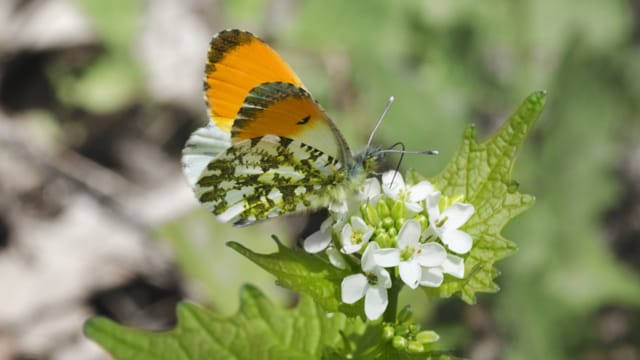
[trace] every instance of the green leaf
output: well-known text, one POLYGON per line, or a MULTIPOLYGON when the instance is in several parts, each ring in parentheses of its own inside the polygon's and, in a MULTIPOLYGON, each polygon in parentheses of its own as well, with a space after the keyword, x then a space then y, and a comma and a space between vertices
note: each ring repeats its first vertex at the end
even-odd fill
POLYGON ((85 334, 103 347, 117 360, 140 360, 257 359, 351 359, 360 358, 383 359, 453 359, 450 355, 440 352, 413 354, 393 348, 390 342, 382 339, 381 324, 366 324, 360 319, 347 317, 339 313, 327 313, 308 297, 303 296, 295 309, 287 310, 273 304, 258 289, 251 286, 244 286, 240 295, 240 310, 231 318, 223 318, 197 305, 186 302, 180 303, 177 310, 179 324, 171 331, 155 332, 129 328, 102 317, 95 317, 87 321, 84 328, 85 334))
POLYGON ((475 303, 475 292, 496 292, 498 287, 493 280, 500 274, 493 264, 515 251, 515 244, 503 237, 500 233, 509 220, 532 206, 535 200, 534 196, 518 193, 518 183, 511 179, 511 173, 518 150, 543 109, 546 93, 537 91, 526 98, 519 108, 497 132, 485 142, 479 144, 476 140, 475 127, 466 128, 462 147, 444 170, 430 181, 448 197, 463 195, 465 203, 471 203, 475 208, 475 213, 462 229, 472 236, 474 243, 472 250, 465 258, 466 277, 461 280, 448 279, 440 288, 426 290, 432 294, 447 297, 459 292, 462 299, 469 303, 475 303))
POLYGON ((328 314, 306 297, 302 298, 298 306, 291 310, 286 310, 274 305, 258 290, 251 286, 245 286, 241 292, 241 303, 239 311, 232 317, 225 319, 194 304, 183 302, 177 307, 178 324, 173 330, 159 333, 128 328, 105 318, 97 317, 91 319, 84 325, 87 336, 100 344, 117 359, 155 360, 206 359, 299 359, 320 358, 325 346, 334 346, 342 342, 341 331, 347 334, 353 334, 364 331, 364 325, 359 320, 350 320, 342 314, 328 314))
POLYGON ((340 287, 342 280, 353 272, 336 268, 323 258, 308 253, 298 248, 289 248, 276 239, 279 251, 269 254, 258 254, 235 242, 229 242, 228 246, 235 250, 276 277, 280 285, 300 293, 308 295, 327 311, 334 312, 339 311, 350 316, 359 316, 363 313, 362 302, 352 305, 348 305, 341 302, 340 287))

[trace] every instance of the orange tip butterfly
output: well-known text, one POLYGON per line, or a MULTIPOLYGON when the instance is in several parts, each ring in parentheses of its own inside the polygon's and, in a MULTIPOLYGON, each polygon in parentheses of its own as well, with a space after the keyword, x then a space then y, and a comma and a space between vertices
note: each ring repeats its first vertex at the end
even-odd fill
POLYGON ((374 169, 384 151, 367 147, 364 152, 354 156, 334 123, 308 92, 299 78, 271 47, 248 31, 226 30, 215 35, 211 41, 205 68, 204 95, 210 120, 207 125, 195 131, 188 140, 183 151, 182 161, 184 172, 199 201, 222 222, 233 222, 235 226, 246 225, 284 214, 327 207, 341 206, 374 169))

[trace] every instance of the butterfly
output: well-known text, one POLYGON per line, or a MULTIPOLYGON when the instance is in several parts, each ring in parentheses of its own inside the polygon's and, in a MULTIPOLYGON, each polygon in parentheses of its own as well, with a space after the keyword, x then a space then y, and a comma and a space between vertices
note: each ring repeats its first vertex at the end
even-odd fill
POLYGON ((222 222, 232 222, 238 227, 285 214, 341 205, 376 167, 382 152, 370 147, 358 155, 353 155, 345 139, 334 123, 306 89, 296 74, 278 54, 263 41, 249 32, 238 30, 225 30, 212 37, 204 72, 204 96, 210 121, 191 135, 182 151, 183 170, 199 201, 222 222))

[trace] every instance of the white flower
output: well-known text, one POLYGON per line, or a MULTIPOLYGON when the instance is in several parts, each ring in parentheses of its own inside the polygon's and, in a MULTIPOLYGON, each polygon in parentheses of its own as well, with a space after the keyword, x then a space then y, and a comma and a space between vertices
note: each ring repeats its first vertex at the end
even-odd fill
POLYGON ((384 312, 388 304, 388 298, 387 289, 392 286, 391 278, 388 272, 384 268, 377 266, 373 259, 373 253, 379 249, 377 242, 370 242, 364 252, 361 264, 364 273, 351 275, 344 278, 341 285, 341 295, 343 303, 352 304, 364 297, 365 299, 365 313, 368 319, 373 320, 378 319, 384 312))
MULTIPOLYGON (((427 286, 431 278, 423 279, 426 270, 428 276, 431 268, 439 268, 446 261, 447 255, 446 250, 439 244, 435 242, 421 243, 420 238, 422 231, 420 224, 415 220, 409 220, 403 224, 398 234, 398 248, 384 248, 377 251, 374 255, 374 259, 379 266, 388 267, 398 266, 400 277, 407 285, 413 289, 418 287, 423 281, 427 286)), ((433 286, 439 286, 439 284, 433 286)))
POLYGON ((407 209, 414 212, 419 212, 423 210, 421 202, 425 200, 429 194, 434 193, 434 188, 432 184, 425 180, 418 183, 412 186, 406 186, 402 176, 399 172, 393 171, 388 171, 382 175, 382 189, 386 195, 397 201, 403 201, 407 209))
POLYGON ((368 226, 362 218, 354 215, 351 219, 350 223, 348 223, 342 228, 341 235, 342 248, 341 251, 346 254, 351 254, 361 250, 365 244, 369 241, 374 232, 373 228, 368 226))
POLYGON ((430 230, 434 232, 451 251, 460 254, 465 254, 472 248, 472 239, 470 235, 458 229, 473 215, 475 210, 473 205, 459 202, 454 202, 451 206, 440 213, 439 203, 441 194, 440 192, 435 192, 427 196, 427 208, 430 224, 430 230))
POLYGON ((377 178, 373 177, 371 178, 367 178, 364 182, 360 187, 359 190, 362 200, 367 200, 371 203, 375 203, 382 195, 382 191, 381 188, 380 183, 377 178))
POLYGON ((328 217, 321 225, 320 230, 317 231, 308 236, 304 241, 303 246, 305 250, 309 253, 317 253, 323 250, 328 246, 332 239, 332 227, 334 220, 332 217, 328 217))

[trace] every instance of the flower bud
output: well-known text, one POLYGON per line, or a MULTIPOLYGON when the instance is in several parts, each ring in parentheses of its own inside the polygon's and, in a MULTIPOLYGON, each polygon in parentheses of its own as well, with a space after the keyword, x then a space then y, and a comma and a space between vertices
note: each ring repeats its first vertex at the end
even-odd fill
POLYGON ((401 310, 398 314, 397 318, 399 323, 404 323, 410 320, 413 314, 412 315, 412 310, 410 305, 408 305, 401 309, 401 310))
POLYGON ((394 336, 392 342, 392 344, 394 348, 399 350, 404 349, 407 347, 407 343, 408 343, 407 339, 401 336, 394 336))
MULTIPOLYGON (((395 229, 395 222, 393 218, 391 217, 384 217, 382 223, 383 227, 388 230, 395 229)), ((396 234, 391 234, 394 235, 396 234)))
POLYGON ((439 335, 434 331, 430 330, 426 330, 418 333, 415 337, 416 341, 417 341, 424 344, 431 343, 435 342, 439 340, 439 335))
POLYGON ((393 204, 391 212, 392 217, 396 219, 404 219, 406 215, 406 208, 403 202, 399 201, 395 201, 393 204))
POLYGON ((380 221, 380 219, 376 210, 372 205, 366 205, 362 207, 361 212, 366 223, 372 226, 373 226, 377 225, 380 221))
POLYGON ((382 334, 382 338, 385 340, 390 340, 394 337, 395 333, 394 327, 390 325, 386 325, 383 329, 382 334))
POLYGON ((396 326, 395 330, 396 334, 397 334, 404 336, 409 334, 407 326, 403 324, 400 324, 396 326))
POLYGON ((424 345, 422 343, 415 341, 409 341, 407 347, 407 351, 411 353, 420 353, 425 351, 424 345))
POLYGON ((386 202, 384 201, 378 201, 377 204, 377 208, 379 216, 383 218, 387 217, 390 215, 390 211, 388 206, 386 202))

